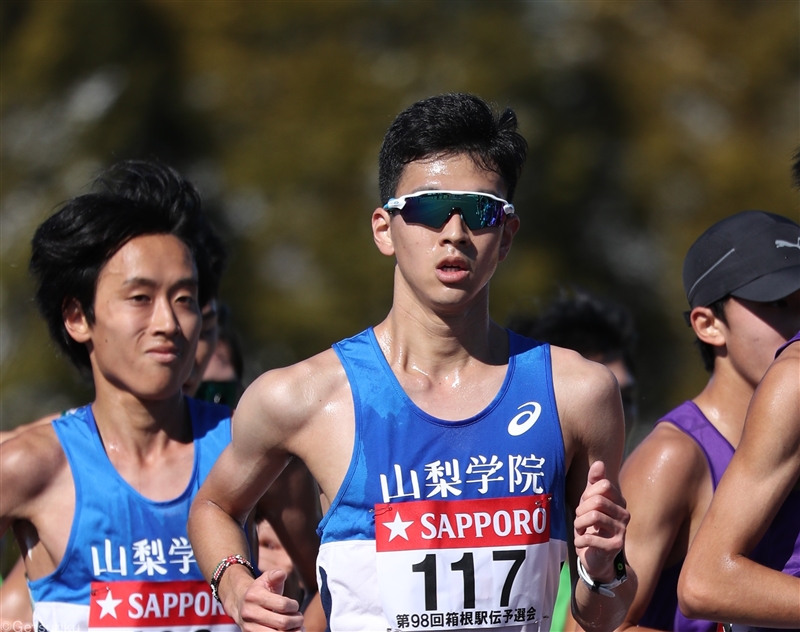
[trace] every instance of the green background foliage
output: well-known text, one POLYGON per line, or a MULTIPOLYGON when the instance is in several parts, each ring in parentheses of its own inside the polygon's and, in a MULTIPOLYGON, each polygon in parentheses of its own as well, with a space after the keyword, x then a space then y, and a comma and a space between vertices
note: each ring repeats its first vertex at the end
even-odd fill
POLYGON ((644 422, 699 391, 706 380, 680 313, 687 307, 680 280, 682 259, 692 241, 710 224, 738 210, 757 207, 797 218, 797 195, 790 186, 790 158, 798 142, 798 74, 800 19, 796 1, 612 2, 396 1, 4 1, 0 6, 1 139, 0 246, 0 421, 4 429, 91 398, 91 390, 56 352, 34 310, 27 266, 32 231, 62 200, 82 192, 96 171, 122 158, 158 158, 173 164, 197 184, 232 253, 222 292, 245 344, 248 376, 304 358, 382 318, 390 306, 392 264, 373 247, 368 219, 378 200, 376 161, 383 134, 395 115, 417 99, 447 91, 473 91, 500 107, 514 106, 531 149, 515 203, 524 225, 492 285, 492 314, 502 324, 513 313, 537 310, 562 287, 581 287, 628 306, 634 313, 640 334, 637 355, 644 422))

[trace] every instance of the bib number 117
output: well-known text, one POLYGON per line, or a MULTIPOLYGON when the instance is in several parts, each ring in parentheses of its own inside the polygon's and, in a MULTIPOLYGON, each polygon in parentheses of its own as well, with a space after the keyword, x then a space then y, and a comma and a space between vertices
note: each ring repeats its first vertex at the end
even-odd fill
MULTIPOLYGON (((491 559, 495 562, 512 562, 510 566, 501 591, 500 607, 508 607, 513 584, 526 555, 526 550, 503 550, 493 551, 491 559)), ((437 578, 436 555, 432 553, 426 555, 422 561, 412 566, 412 571, 424 574, 425 611, 437 611, 437 578)), ((465 552, 460 560, 450 564, 451 571, 461 573, 463 579, 464 609, 475 609, 475 566, 472 552, 465 552)))

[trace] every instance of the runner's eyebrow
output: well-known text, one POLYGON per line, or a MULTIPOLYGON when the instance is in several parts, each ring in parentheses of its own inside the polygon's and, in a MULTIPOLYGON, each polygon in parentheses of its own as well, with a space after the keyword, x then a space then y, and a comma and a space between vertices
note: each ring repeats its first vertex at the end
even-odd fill
MULTIPOLYGON (((154 288, 159 285, 155 280, 144 277, 131 277, 123 282, 123 287, 137 287, 141 286, 150 288, 154 288)), ((193 277, 187 277, 177 281, 172 287, 185 287, 191 289, 197 289, 199 285, 198 280, 193 277)))

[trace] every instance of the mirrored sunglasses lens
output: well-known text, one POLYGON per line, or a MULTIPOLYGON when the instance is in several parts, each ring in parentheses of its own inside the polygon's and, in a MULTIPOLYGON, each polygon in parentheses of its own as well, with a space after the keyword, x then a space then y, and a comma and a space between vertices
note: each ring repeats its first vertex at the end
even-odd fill
POLYGON ((402 214, 406 222, 422 224, 429 227, 436 228, 442 227, 453 211, 455 205, 451 199, 442 200, 439 196, 421 196, 416 198, 407 198, 405 206, 402 210, 402 214))
POLYGON ((474 230, 480 228, 491 227, 497 225, 502 216, 502 204, 490 198, 484 197, 477 197, 475 207, 475 217, 473 221, 477 224, 475 227, 470 226, 469 221, 467 221, 468 226, 474 230))
POLYGON ((406 221, 412 223, 419 223, 434 228, 441 228, 454 211, 460 213, 468 227, 473 230, 500 225, 504 216, 503 203, 488 197, 476 195, 466 195, 458 196, 447 194, 439 194, 406 198, 406 204, 402 210, 402 214, 406 221))

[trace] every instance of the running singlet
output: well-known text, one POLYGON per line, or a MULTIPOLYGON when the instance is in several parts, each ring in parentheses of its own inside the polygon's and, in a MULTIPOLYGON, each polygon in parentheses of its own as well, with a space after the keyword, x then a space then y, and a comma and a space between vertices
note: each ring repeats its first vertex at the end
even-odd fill
POLYGON ((443 421, 425 413, 407 397, 385 359, 371 329, 333 346, 347 373, 354 401, 355 419, 354 451, 345 480, 319 528, 321 543, 317 569, 321 595, 331 631, 346 631, 493 629, 529 631, 549 630, 560 568, 567 554, 564 488, 564 446, 552 388, 549 347, 509 332, 510 354, 505 380, 494 400, 479 415, 460 421, 443 421))
POLYGON ((207 630, 214 632, 233 632, 239 629, 211 596, 210 590, 197 565, 187 536, 186 527, 190 505, 201 484, 224 447, 231 441, 230 409, 187 398, 194 436, 194 467, 189 484, 180 497, 160 503, 143 497, 122 478, 110 462, 103 447, 90 406, 73 410, 52 422, 69 463, 75 487, 75 510, 68 544, 62 561, 51 575, 28 582, 34 604, 34 631, 41 632, 88 630, 165 632, 207 630))
MULTIPOLYGON (((670 422, 691 437, 699 446, 707 459, 712 479, 713 489, 715 490, 734 453, 734 449, 730 444, 708 420, 693 402, 687 400, 656 423, 670 422)), ((639 622, 640 626, 663 630, 673 630, 683 632, 716 632, 718 623, 701 620, 689 619, 682 614, 678 606, 677 595, 677 584, 682 566, 682 562, 671 567, 663 569, 649 605, 639 622)))
MULTIPOLYGON (((749 557, 763 566, 800 578, 800 489, 795 488, 789 494, 761 540, 749 557)), ((800 332, 778 350, 776 357, 788 346, 800 342, 800 332)), ((767 630, 767 628, 756 628, 756 630, 767 630)))

